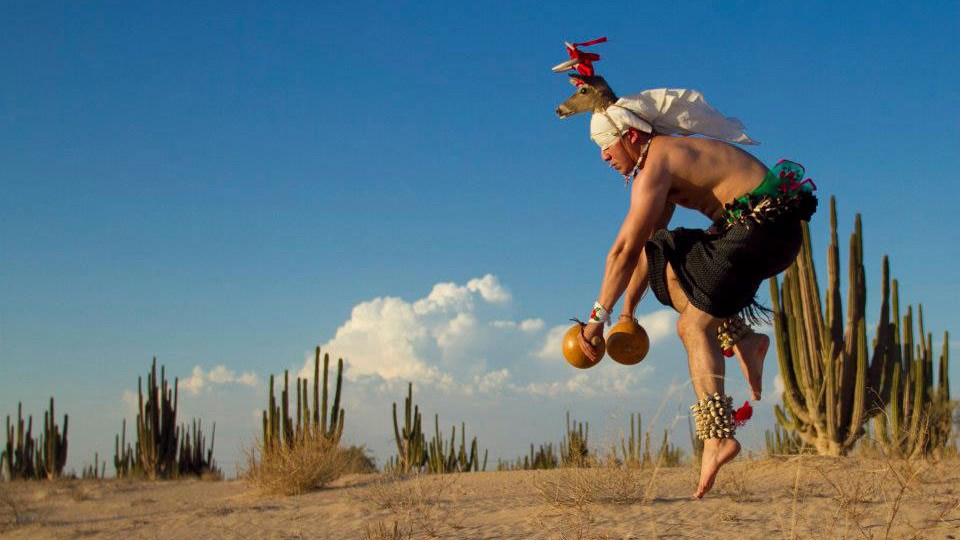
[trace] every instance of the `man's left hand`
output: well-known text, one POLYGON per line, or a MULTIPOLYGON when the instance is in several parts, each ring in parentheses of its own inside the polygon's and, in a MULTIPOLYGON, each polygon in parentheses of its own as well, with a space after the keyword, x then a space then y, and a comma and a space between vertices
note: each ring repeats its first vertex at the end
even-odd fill
POLYGON ((579 341, 580 347, 584 354, 589 358, 591 362, 595 363, 600 360, 600 356, 599 352, 591 343, 594 337, 600 336, 602 340, 603 327, 603 323, 588 323, 580 329, 579 341))

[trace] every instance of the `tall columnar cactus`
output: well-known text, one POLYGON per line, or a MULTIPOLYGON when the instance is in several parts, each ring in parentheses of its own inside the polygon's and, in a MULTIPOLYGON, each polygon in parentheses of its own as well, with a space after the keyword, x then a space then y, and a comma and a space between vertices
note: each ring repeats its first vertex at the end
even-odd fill
POLYGON ((118 478, 129 476, 136 472, 138 463, 136 458, 139 454, 139 450, 135 452, 131 444, 126 441, 126 420, 122 419, 122 429, 121 434, 117 434, 115 440, 115 453, 114 457, 115 473, 118 478))
POLYGON ((805 443, 795 432, 790 432, 784 429, 778 424, 774 424, 774 431, 767 430, 764 434, 766 452, 768 456, 793 455, 812 452, 813 448, 805 443))
POLYGON ((101 462, 99 458, 99 454, 95 452, 93 464, 84 466, 81 474, 81 478, 86 479, 102 480, 105 475, 106 465, 105 461, 101 462))
POLYGON ((209 448, 207 447, 200 420, 194 419, 191 423, 191 429, 188 430, 186 424, 181 427, 181 436, 178 460, 178 471, 180 475, 189 475, 200 476, 210 473, 218 476, 222 475, 213 458, 213 451, 215 436, 215 423, 211 431, 209 448))
MULTIPOLYGON (((903 345, 892 368, 892 392, 885 414, 874 419, 877 442, 887 453, 901 456, 914 457, 933 453, 947 445, 950 440, 952 424, 948 374, 949 368, 949 333, 945 332, 943 350, 939 360, 937 383, 934 385, 932 333, 925 335, 922 305, 918 308, 919 338, 915 343, 912 305, 908 307, 907 312, 902 321, 902 325, 895 328, 895 342, 903 345)), ((899 320, 899 304, 896 280, 894 283, 894 319, 899 320)))
POLYGON ((642 424, 641 418, 639 414, 631 413, 630 420, 630 435, 629 439, 621 435, 620 445, 623 456, 624 465, 629 468, 639 468, 651 461, 649 438, 649 433, 647 436, 647 445, 642 444, 643 439, 642 424))
POLYGON ((535 446, 531 442, 529 454, 520 459, 519 457, 512 461, 505 461, 498 459, 496 471, 526 470, 555 469, 559 467, 559 460, 553 443, 541 444, 535 451, 535 446))
POLYGON ((524 469, 555 469, 559 467, 560 461, 556 453, 553 443, 541 444, 535 453, 534 446, 531 442, 529 457, 524 459, 524 469))
POLYGON ((408 383, 408 394, 404 402, 404 423, 401 431, 397 418, 397 404, 393 402, 393 422, 397 447, 397 458, 392 463, 392 467, 399 472, 406 473, 413 471, 418 471, 426 465, 428 460, 428 451, 425 437, 422 430, 421 415, 419 407, 413 404, 412 395, 412 383, 408 383))
MULTIPOLYGON (((465 432, 465 423, 461 423, 461 442, 458 450, 455 445, 456 437, 456 427, 452 427, 451 437, 449 445, 445 444, 439 428, 439 415, 435 415, 435 435, 428 445, 428 472, 433 473, 468 472, 481 470, 476 436, 473 438, 469 451, 467 450, 465 432)), ((487 453, 485 449, 483 461, 482 470, 486 469, 487 453)))
POLYGON ((320 390, 320 347, 315 347, 312 407, 308 389, 308 379, 297 377, 295 382, 296 400, 296 418, 290 416, 290 395, 289 372, 285 370, 283 388, 279 402, 274 395, 274 376, 270 375, 268 406, 262 416, 262 429, 264 446, 291 446, 303 437, 314 436, 322 437, 333 444, 339 444, 344 428, 345 411, 340 407, 343 365, 342 358, 338 360, 337 377, 332 404, 328 411, 329 354, 324 354, 322 400, 320 390))
POLYGON ((586 465, 588 460, 589 454, 588 440, 589 434, 589 423, 578 423, 574 420, 571 424, 569 410, 566 414, 566 431, 561 448, 561 462, 563 466, 572 467, 581 467, 586 465))
POLYGON ((778 421, 787 429, 795 431, 803 441, 815 447, 819 454, 845 455, 863 434, 866 421, 881 411, 889 399, 891 387, 890 364, 896 352, 889 312, 889 265, 884 255, 881 304, 873 350, 868 349, 865 323, 866 289, 863 255, 861 217, 857 214, 849 248, 849 282, 846 323, 842 316, 835 199, 831 198, 830 218, 831 240, 827 257, 828 282, 825 313, 821 306, 820 289, 813 263, 807 222, 802 223, 803 247, 795 263, 786 271, 781 289, 776 278, 770 279, 778 357, 785 389, 783 393, 784 408, 777 406, 775 410, 778 421))
POLYGON ((66 463, 68 443, 68 415, 64 415, 63 428, 62 434, 55 418, 54 398, 50 397, 50 409, 44 413, 44 430, 41 435, 39 451, 37 457, 37 466, 38 474, 52 480, 60 477, 66 463))
POLYGON ((11 425, 11 419, 9 414, 6 419, 6 434, 7 438, 5 449, 0 457, 0 462, 9 479, 40 479, 36 466, 37 443, 33 436, 31 415, 25 422, 23 418, 22 403, 18 403, 17 420, 16 426, 11 425))
POLYGON ((139 467, 150 479, 175 477, 178 473, 177 459, 179 432, 177 421, 178 383, 176 378, 171 389, 165 376, 165 367, 161 367, 160 378, 157 379, 156 358, 154 358, 148 377, 145 400, 142 383, 142 378, 138 377, 137 445, 139 467))
MULTIPOLYGON (((669 442, 669 432, 665 429, 661 443, 655 455, 651 453, 652 449, 651 436, 649 431, 644 434, 641 427, 641 418, 639 413, 635 415, 631 412, 630 425, 630 439, 621 434, 620 448, 624 457, 624 466, 628 468, 641 468, 655 463, 661 466, 677 466, 682 459, 682 451, 669 442)), ((615 447, 613 457, 617 457, 615 447)))

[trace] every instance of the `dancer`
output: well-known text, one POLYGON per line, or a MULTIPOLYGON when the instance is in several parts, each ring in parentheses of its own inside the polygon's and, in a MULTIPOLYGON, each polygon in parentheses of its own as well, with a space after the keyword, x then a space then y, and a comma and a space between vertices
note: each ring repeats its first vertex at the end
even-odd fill
POLYGON ((687 353, 691 380, 698 401, 691 408, 699 438, 704 441, 700 478, 695 497, 700 498, 711 489, 719 469, 740 452, 731 398, 724 393, 724 357, 736 353, 755 396, 759 400, 763 363, 769 339, 749 329, 770 312, 755 300, 760 283, 790 267, 802 247, 801 221, 808 221, 816 209, 815 185, 803 178, 804 170, 799 164, 781 159, 771 170, 737 145, 757 145, 746 133, 743 124, 718 112, 694 89, 655 89, 618 99, 602 77, 596 76, 591 63, 600 57, 577 49, 601 41, 566 45, 571 59, 554 70, 577 69, 570 77, 578 91, 556 110, 561 117, 592 110, 590 137, 600 148, 601 159, 623 175, 630 190, 630 208, 608 254, 599 294, 581 334, 581 348, 592 361, 599 358, 589 340, 601 334, 618 299, 625 294, 622 318, 631 317, 648 285, 660 302, 679 312, 677 331, 687 353), (712 222, 710 229, 666 229, 676 205, 698 211, 712 222))

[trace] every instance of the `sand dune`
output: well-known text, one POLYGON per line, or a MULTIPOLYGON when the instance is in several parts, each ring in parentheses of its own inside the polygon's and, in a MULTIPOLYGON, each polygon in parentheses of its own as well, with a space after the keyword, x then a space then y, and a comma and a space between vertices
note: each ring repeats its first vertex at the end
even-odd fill
POLYGON ((49 484, 17 482, 0 485, 0 536, 7 538, 314 538, 321 539, 392 538, 395 526, 402 538, 528 539, 533 538, 700 538, 711 532, 730 538, 960 538, 960 470, 956 461, 929 463, 806 456, 756 460, 739 459, 722 470, 713 492, 703 502, 691 499, 697 472, 690 467, 636 471, 608 468, 477 473, 392 479, 381 475, 353 475, 339 479, 330 488, 296 497, 258 496, 244 481, 181 481, 159 482, 69 480, 49 484))

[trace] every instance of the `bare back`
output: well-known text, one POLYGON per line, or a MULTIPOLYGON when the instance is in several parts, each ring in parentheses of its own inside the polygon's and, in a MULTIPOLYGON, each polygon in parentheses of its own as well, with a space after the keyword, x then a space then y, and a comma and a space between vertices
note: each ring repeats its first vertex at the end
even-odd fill
POLYGON ((665 168, 669 175, 670 187, 667 197, 667 202, 698 211, 714 221, 721 217, 724 205, 745 194, 759 186, 768 170, 757 158, 732 144, 706 138, 659 136, 653 140, 648 157, 649 162, 665 160, 665 168))

